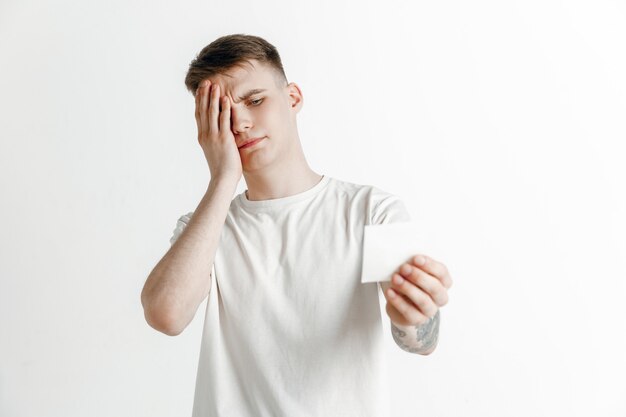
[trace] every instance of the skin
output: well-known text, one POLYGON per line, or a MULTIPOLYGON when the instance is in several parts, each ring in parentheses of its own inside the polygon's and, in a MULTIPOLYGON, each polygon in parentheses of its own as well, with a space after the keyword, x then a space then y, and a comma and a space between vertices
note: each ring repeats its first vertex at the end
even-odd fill
MULTIPOLYGON (((230 110, 230 129, 233 135, 229 136, 239 147, 246 139, 262 137, 266 138, 250 148, 238 149, 242 172, 248 188, 246 194, 248 200, 263 200, 287 197, 310 189, 322 179, 322 175, 315 172, 310 168, 304 156, 298 131, 296 117, 303 105, 303 95, 298 85, 279 80, 272 67, 253 59, 243 67, 234 67, 224 74, 219 74, 204 80, 218 87, 209 94, 208 88, 199 89, 201 100, 203 96, 208 99, 205 107, 200 106, 200 113, 214 111, 213 118, 219 117, 217 109, 221 107, 230 110), (244 100, 238 99, 246 92, 257 88, 267 90, 244 100), (226 96, 226 102, 219 102, 226 96)), ((236 173, 233 164, 215 175, 236 173)), ((219 149, 219 152, 229 153, 223 149, 219 149)), ((219 163, 219 158, 215 158, 215 164, 219 163)))
MULTIPOLYGON (((248 187, 246 195, 249 200, 265 200, 285 197, 306 191, 318 183, 323 177, 309 167, 303 152, 295 118, 303 105, 303 96, 299 85, 282 81, 273 69, 264 63, 253 60, 242 67, 234 67, 224 74, 215 75, 201 82, 196 94, 196 119, 198 124, 199 140, 211 168, 211 178, 226 178, 237 182, 242 174, 248 187), (265 137, 253 147, 238 149, 247 139, 265 137), (265 89, 241 101, 240 96, 252 89, 265 89)), ((393 276, 391 283, 382 282, 381 286, 387 302, 386 309, 391 321, 392 334, 397 344, 406 351, 423 354, 430 354, 436 346, 440 319, 439 308, 448 302, 447 290, 453 283, 446 266, 423 254, 425 264, 419 262, 420 255, 416 255, 410 262, 403 264, 393 276)))
POLYGON ((391 330, 395 341, 403 349, 409 352, 427 355, 433 352, 437 344, 440 316, 439 308, 447 304, 448 300, 447 290, 452 286, 452 279, 448 270, 444 264, 424 255, 416 255, 408 262, 401 265, 397 272, 393 274, 391 282, 380 282, 384 295, 387 300, 386 310, 391 320, 391 330))

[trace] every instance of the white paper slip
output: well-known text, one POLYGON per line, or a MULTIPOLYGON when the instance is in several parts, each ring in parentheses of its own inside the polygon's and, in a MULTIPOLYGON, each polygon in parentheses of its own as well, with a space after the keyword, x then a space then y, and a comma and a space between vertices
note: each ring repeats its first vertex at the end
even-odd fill
POLYGON ((371 225, 366 225, 364 231, 362 274, 361 283, 388 281, 403 263, 409 262, 414 255, 425 254, 426 244, 426 237, 418 229, 416 224, 412 222, 371 225))

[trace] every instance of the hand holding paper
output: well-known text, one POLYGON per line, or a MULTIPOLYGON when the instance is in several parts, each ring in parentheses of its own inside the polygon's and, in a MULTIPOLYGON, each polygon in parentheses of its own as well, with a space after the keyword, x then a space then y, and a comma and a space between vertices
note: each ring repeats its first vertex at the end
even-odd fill
POLYGON ((418 231, 416 225, 412 221, 411 222, 397 223, 370 225, 366 225, 364 231, 362 274, 361 283, 373 282, 390 281, 393 274, 401 264, 409 261, 416 254, 424 252, 427 243, 424 239, 423 234, 418 231))
POLYGON ((379 281, 388 302, 386 310, 393 323, 401 325, 419 325, 424 324, 437 313, 438 309, 448 302, 447 289, 451 287, 452 280, 445 265, 427 256, 421 254, 426 245, 413 222, 365 226, 362 276, 361 283, 379 281), (393 277, 390 284, 385 283, 393 277))

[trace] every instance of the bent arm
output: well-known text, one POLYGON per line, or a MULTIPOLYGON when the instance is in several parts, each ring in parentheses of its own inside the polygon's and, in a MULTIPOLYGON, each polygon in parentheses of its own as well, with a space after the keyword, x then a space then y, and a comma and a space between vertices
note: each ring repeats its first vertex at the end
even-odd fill
POLYGON ((206 193, 182 233, 151 272, 147 279, 141 294, 141 300, 146 320, 150 326, 161 332, 171 336, 179 335, 192 320, 200 304, 207 296, 211 287, 211 272, 220 238, 232 197, 236 189, 238 181, 227 179, 212 179, 206 193))

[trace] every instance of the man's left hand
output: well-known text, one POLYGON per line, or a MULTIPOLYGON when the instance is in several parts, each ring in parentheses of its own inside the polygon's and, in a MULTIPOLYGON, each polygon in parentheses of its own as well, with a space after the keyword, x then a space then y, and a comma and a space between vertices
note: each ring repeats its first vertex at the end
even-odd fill
POLYGON ((416 255, 408 262, 401 265, 397 272, 392 277, 391 282, 380 282, 384 295, 387 300, 386 310, 393 324, 405 326, 425 324, 430 318, 434 317, 438 310, 448 302, 447 290, 452 286, 452 279, 445 265, 429 257, 422 255, 416 255), (419 262, 424 259, 424 263, 419 262))

